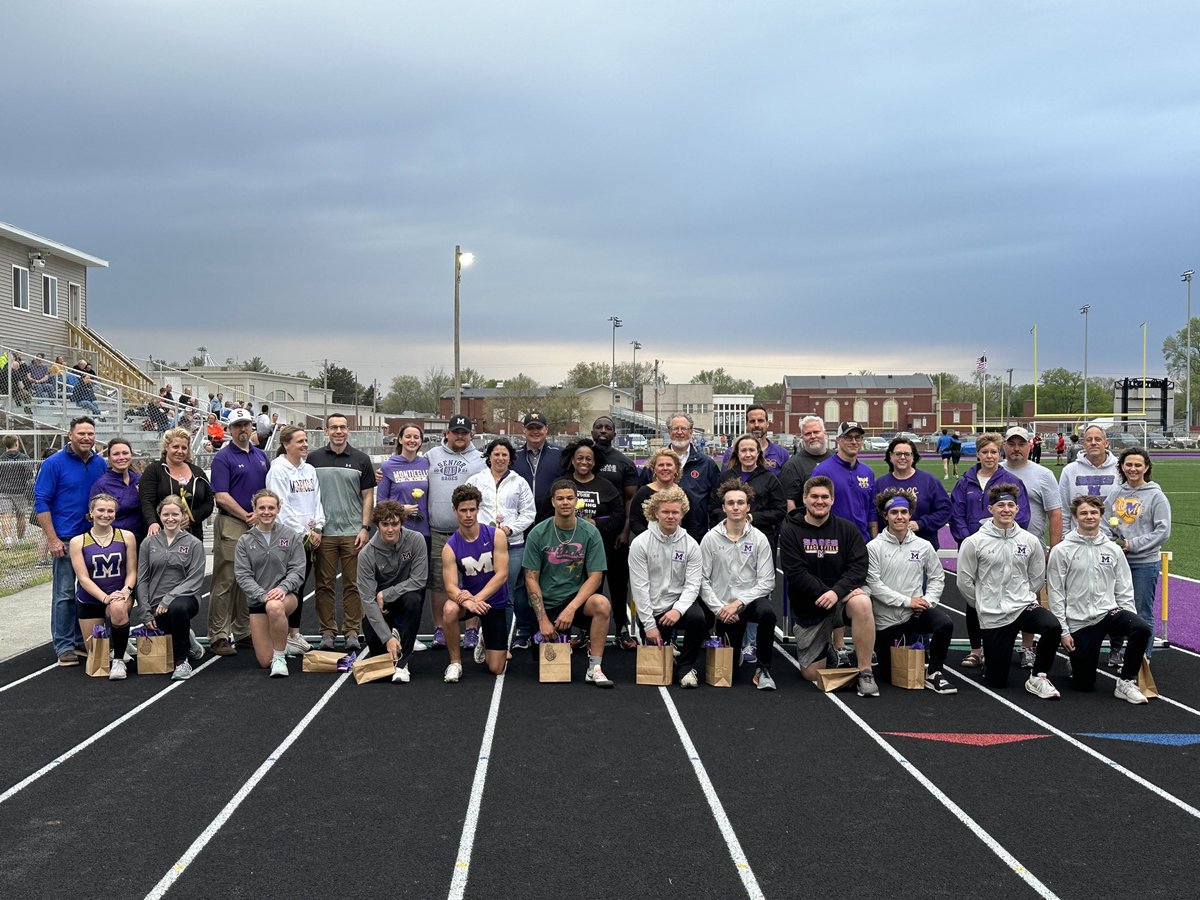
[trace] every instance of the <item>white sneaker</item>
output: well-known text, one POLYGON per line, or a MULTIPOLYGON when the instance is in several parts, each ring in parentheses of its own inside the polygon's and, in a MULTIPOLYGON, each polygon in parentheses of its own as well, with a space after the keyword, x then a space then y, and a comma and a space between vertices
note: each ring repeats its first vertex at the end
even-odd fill
POLYGON ((679 683, 681 688, 689 689, 692 688, 697 688, 699 683, 698 674, 695 669, 691 669, 682 676, 679 683))
POLYGON ((473 651, 473 659, 476 664, 484 664, 486 657, 485 655, 486 651, 484 640, 481 634, 478 638, 473 651))
POLYGON ((301 635, 289 635, 286 641, 286 654, 289 656, 303 655, 311 651, 312 647, 301 635))
POLYGON ((615 685, 603 672, 600 665, 595 665, 588 668, 585 675, 585 682, 590 682, 601 688, 611 688, 615 685))
POLYGON ((124 661, 119 659, 113 659, 110 665, 109 681, 124 680, 127 678, 127 669, 124 661))
POLYGON ((444 674, 444 683, 457 683, 461 680, 462 666, 458 663, 451 663, 446 668, 444 674))
POLYGON ((1041 699, 1060 699, 1060 694, 1044 674, 1031 674, 1025 684, 1025 689, 1041 699))
POLYGON ((172 675, 172 681, 187 680, 192 676, 193 670, 188 660, 186 660, 176 666, 172 675))
POLYGON ((289 673, 287 665, 286 658, 274 657, 270 667, 270 677, 274 678, 279 677, 287 677, 289 673))
POLYGON ((392 679, 392 683, 399 683, 406 684, 410 682, 411 677, 407 663, 396 667, 392 679))
POLYGON ((189 656, 191 660, 198 661, 202 659, 205 652, 204 647, 200 644, 193 630, 189 630, 189 656))
POLYGON ((1118 679, 1114 691, 1114 697, 1118 699, 1122 699, 1132 704, 1144 704, 1148 703, 1148 698, 1141 692, 1134 680, 1118 679))

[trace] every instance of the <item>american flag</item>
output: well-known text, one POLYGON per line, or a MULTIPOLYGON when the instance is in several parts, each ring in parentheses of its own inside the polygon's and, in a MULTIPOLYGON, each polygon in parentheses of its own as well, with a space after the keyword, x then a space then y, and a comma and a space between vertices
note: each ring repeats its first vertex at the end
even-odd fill
POLYGON ((986 355, 982 355, 978 359, 976 363, 976 372, 986 372, 987 366, 987 360, 986 355))

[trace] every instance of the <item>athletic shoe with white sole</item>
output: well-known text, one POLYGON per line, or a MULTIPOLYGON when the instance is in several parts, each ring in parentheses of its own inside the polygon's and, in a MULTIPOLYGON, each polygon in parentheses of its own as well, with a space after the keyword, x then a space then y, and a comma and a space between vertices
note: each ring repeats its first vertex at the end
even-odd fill
POLYGON ((694 669, 689 669, 680 679, 679 684, 681 688, 690 689, 697 688, 699 683, 698 672, 694 669))
POLYGON ((1114 651, 1110 652, 1107 664, 1109 668, 1120 669, 1124 663, 1124 649, 1121 648, 1114 651))
POLYGON ((187 680, 192 676, 193 670, 189 662, 186 660, 175 667, 171 681, 187 680))
POLYGON ((443 629, 440 627, 436 627, 434 633, 432 642, 430 648, 435 650, 439 649, 443 649, 446 647, 443 629))
POLYGON ((303 655, 311 651, 312 647, 300 634, 295 635, 289 635, 286 641, 286 652, 288 656, 303 655))
POLYGON ((407 663, 396 666, 392 679, 392 683, 398 683, 407 684, 412 680, 407 663))
POLYGON ((479 634, 477 628, 467 628, 464 633, 462 641, 462 647, 468 649, 472 649, 476 647, 479 641, 479 634))
POLYGON ((111 662, 110 669, 109 680, 113 681, 120 680, 125 680, 127 677, 127 671, 125 662, 119 659, 115 659, 111 662))
POLYGON ((957 694, 957 689, 949 680, 945 678, 941 671, 935 671, 927 674, 925 678, 925 688, 939 694, 957 694))
POLYGON ((740 660, 741 664, 756 665, 758 661, 755 644, 747 644, 742 649, 740 656, 740 660))
POLYGON ((485 654, 486 650, 484 639, 480 638, 477 641, 473 651, 473 659, 476 664, 483 664, 486 658, 485 654))
POLYGON ((462 673, 462 666, 458 663, 451 663, 446 667, 443 679, 444 683, 459 683, 462 673))
POLYGON ((1044 674, 1031 674, 1029 678, 1025 683, 1025 689, 1041 699, 1060 699, 1060 694, 1058 691, 1044 674))
POLYGON ((345 640, 344 645, 347 652, 358 652, 362 649, 359 637, 355 634, 350 634, 345 636, 345 640))
POLYGON ((601 688, 612 688, 614 684, 603 672, 599 665, 588 667, 585 677, 585 682, 592 683, 601 688))
POLYGON ((335 636, 332 634, 324 634, 318 646, 318 650, 323 651, 333 651, 335 648, 335 636))
POLYGON ((189 656, 191 660, 198 661, 202 659, 205 652, 204 647, 200 644, 193 630, 189 630, 189 656))
POLYGON ((879 697, 879 690, 872 672, 864 670, 859 672, 857 680, 857 694, 861 697, 879 697))
POLYGON ((1124 679, 1117 679, 1116 685, 1114 691, 1115 698, 1124 700, 1132 704, 1144 704, 1148 703, 1148 699, 1140 690, 1135 681, 1124 679))
POLYGON ((774 680, 771 675, 769 670, 763 667, 758 667, 753 678, 753 682, 758 690, 767 691, 772 691, 776 690, 776 685, 774 680))
POLYGON ((1021 658, 1021 668, 1030 669, 1034 667, 1036 659, 1036 653, 1032 647, 1022 647, 1020 652, 1021 658))
POLYGON ((286 658, 274 657, 270 667, 269 677, 273 678, 282 677, 288 677, 289 673, 286 658))

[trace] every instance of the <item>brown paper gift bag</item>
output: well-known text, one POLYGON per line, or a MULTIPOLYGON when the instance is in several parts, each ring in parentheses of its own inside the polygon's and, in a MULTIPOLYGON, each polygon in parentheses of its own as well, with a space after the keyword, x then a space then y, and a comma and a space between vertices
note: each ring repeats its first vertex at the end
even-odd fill
POLYGON ((662 646, 638 646, 636 653, 636 684, 662 686, 670 686, 673 680, 674 662, 674 655, 670 643, 662 646))
MULTIPOLYGON (((351 668, 356 684, 363 684, 387 678, 391 678, 395 670, 395 666, 389 655, 384 654, 377 656, 362 656, 356 659, 351 668)), ((306 657, 312 654, 305 654, 306 657)))
POLYGON ((1154 677, 1153 677, 1149 660, 1143 657, 1139 670, 1137 680, 1137 685, 1142 694, 1148 698, 1157 698, 1159 695, 1154 677))
POLYGON ((85 664, 85 671, 87 675, 94 677, 108 677, 110 673, 111 658, 111 644, 109 638, 98 638, 90 636, 85 639, 85 644, 87 651, 87 658, 85 664))
POLYGON ((890 650, 891 670, 891 685, 907 689, 921 690, 925 688, 925 651, 921 649, 914 649, 904 646, 892 646, 890 650))
POLYGON ((172 674, 174 669, 172 639, 170 635, 161 635, 149 636, 136 636, 137 644, 136 662, 138 675, 159 674, 172 674))
POLYGON ((728 646, 721 646, 717 647, 705 647, 705 682, 710 686, 727 688, 732 687, 732 683, 734 667, 733 648, 728 646))
POLYGON ((337 673, 337 662, 347 655, 346 654, 334 651, 327 651, 313 650, 303 655, 302 662, 302 672, 337 673))
POLYGON ((824 692, 832 692, 854 683, 859 675, 858 669, 850 668, 839 668, 835 669, 817 669, 818 678, 814 684, 824 692))
POLYGON ((556 642, 542 642, 537 644, 539 663, 539 683, 569 683, 571 679, 571 646, 568 640, 564 639, 556 642))

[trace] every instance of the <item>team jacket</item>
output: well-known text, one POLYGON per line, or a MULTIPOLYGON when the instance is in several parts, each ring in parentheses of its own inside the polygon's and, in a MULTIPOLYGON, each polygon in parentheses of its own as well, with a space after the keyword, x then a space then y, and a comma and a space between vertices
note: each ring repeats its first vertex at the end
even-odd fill
POLYGON ((1104 534, 1088 538, 1073 530, 1050 551, 1047 576, 1049 607, 1061 625, 1065 635, 1094 624, 1119 607, 1136 613, 1130 568, 1122 550, 1104 534))
POLYGON ((674 607, 680 614, 685 613, 697 599, 701 586, 701 554, 699 546, 682 527, 670 536, 663 535, 657 522, 651 522, 646 531, 635 539, 630 546, 629 561, 630 586, 640 621, 644 630, 658 629, 656 618, 674 607))
POLYGON ((775 584, 775 565, 770 543, 761 531, 748 522, 738 539, 731 539, 726 535, 724 519, 707 533, 700 545, 701 555, 701 601, 714 612, 736 599, 748 604, 771 595, 775 584))
POLYGON ((867 589, 871 597, 876 629, 880 630, 909 621, 916 611, 909 605, 912 597, 923 596, 933 608, 938 605, 944 588, 945 576, 935 548, 930 542, 909 531, 902 542, 885 528, 867 546, 868 558, 867 589))
POLYGON ((205 553, 202 541, 189 532, 181 532, 172 544, 168 545, 165 532, 144 539, 138 551, 138 576, 136 590, 139 605, 138 614, 142 622, 154 618, 154 611, 159 604, 169 605, 178 596, 200 596, 205 575, 205 553))
POLYGON ((977 531, 961 544, 958 560, 958 588, 969 605, 976 609, 982 629, 998 628, 1013 622, 1024 609, 1037 603, 1037 593, 1045 581, 1046 566, 1045 555, 1040 539, 1015 524, 1007 530, 1001 529, 989 518, 977 531))
POLYGON ((306 574, 306 565, 302 534, 278 524, 278 520, 269 534, 253 527, 239 538, 235 547, 234 563, 235 579, 251 605, 261 605, 265 594, 276 586, 288 593, 297 593, 303 586, 306 574))

